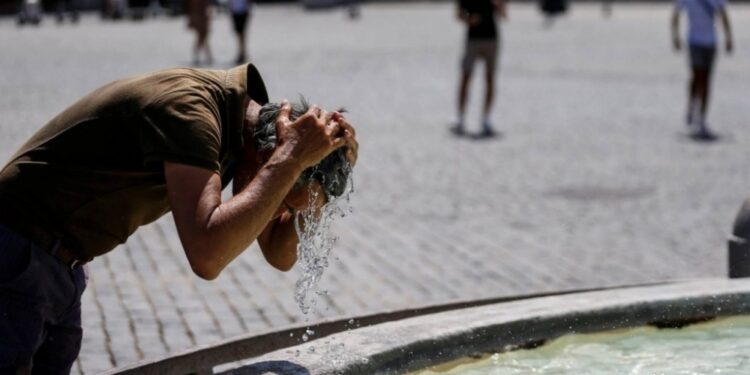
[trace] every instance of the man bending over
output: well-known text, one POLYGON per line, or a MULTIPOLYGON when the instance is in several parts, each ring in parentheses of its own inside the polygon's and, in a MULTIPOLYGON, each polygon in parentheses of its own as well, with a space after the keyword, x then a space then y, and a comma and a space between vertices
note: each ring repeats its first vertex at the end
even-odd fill
POLYGON ((125 242, 136 229, 171 211, 188 261, 195 274, 204 279, 214 279, 236 257, 257 240, 267 262, 281 270, 289 270, 295 262, 297 241, 293 212, 307 205, 310 188, 328 197, 341 193, 327 185, 317 174, 345 170, 340 163, 355 164, 358 146, 353 128, 341 114, 312 107, 301 113, 299 106, 270 104, 260 73, 250 64, 226 70, 172 69, 116 81, 93 91, 51 120, 25 143, 0 172, 0 373, 68 373, 79 352, 82 337, 80 298, 85 286, 84 264, 125 242), (274 128, 273 140, 256 141, 260 127, 267 130, 269 121, 274 128), (233 179, 234 197, 222 203, 221 192, 233 179), (334 159, 332 170, 309 169, 330 158, 334 159))

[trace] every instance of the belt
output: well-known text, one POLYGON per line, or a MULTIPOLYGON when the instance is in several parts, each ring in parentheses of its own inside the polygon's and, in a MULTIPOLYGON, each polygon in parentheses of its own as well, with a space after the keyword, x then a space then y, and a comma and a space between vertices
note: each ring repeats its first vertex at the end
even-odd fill
POLYGON ((92 259, 81 259, 74 251, 63 245, 60 237, 52 234, 45 230, 32 226, 20 232, 29 238, 26 238, 33 243, 41 247, 72 271, 82 266, 92 259))

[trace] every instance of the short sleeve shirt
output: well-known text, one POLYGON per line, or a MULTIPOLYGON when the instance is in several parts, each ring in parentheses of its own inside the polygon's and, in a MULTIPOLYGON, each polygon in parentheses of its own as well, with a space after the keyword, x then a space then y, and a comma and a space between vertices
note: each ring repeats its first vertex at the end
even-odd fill
POLYGON ((706 47, 714 47, 717 43, 715 21, 717 11, 726 6, 726 0, 676 0, 676 6, 687 13, 688 21, 688 35, 687 39, 689 44, 706 47))
POLYGON ((253 65, 243 65, 229 70, 171 69, 116 81, 97 89, 55 117, 32 137, 0 172, 0 222, 23 233, 24 227, 35 226, 59 237, 68 248, 77 252, 79 257, 86 259, 105 253, 123 242, 140 226, 151 222, 170 211, 163 168, 164 160, 212 170, 222 177, 223 187, 228 184, 233 174, 233 167, 243 148, 242 133, 246 107, 249 97, 262 104, 268 101, 264 83, 253 65))
POLYGON ((461 10, 471 15, 475 15, 480 17, 480 21, 477 25, 468 27, 468 40, 496 40, 498 34, 495 11, 495 7, 491 0, 459 0, 459 6, 461 10))
POLYGON ((252 4, 250 0, 229 0, 229 7, 232 14, 246 14, 250 12, 252 4))

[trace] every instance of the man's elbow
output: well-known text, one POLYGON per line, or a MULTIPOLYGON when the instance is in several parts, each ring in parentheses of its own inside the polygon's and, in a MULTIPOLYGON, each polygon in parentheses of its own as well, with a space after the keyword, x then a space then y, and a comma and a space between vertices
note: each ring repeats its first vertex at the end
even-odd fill
POLYGON ((191 262, 191 268, 195 275, 196 275, 202 279, 209 281, 216 279, 220 274, 223 269, 222 267, 218 267, 214 265, 210 262, 191 262))
POLYGON ((276 259, 272 261, 268 261, 272 266, 278 270, 283 272, 287 272, 291 270, 296 262, 296 255, 294 258, 280 259, 276 259))
POLYGON ((291 270, 296 263, 297 259, 296 248, 294 252, 287 252, 281 256, 277 255, 278 253, 271 255, 265 253, 267 262, 273 267, 278 270, 283 272, 287 272, 291 270))
MULTIPOLYGON (((208 281, 216 279, 223 269, 225 265, 224 263, 210 257, 206 256, 206 252, 194 247, 186 250, 188 261, 194 274, 203 279, 208 281)), ((206 251, 206 248, 201 249, 206 251)))

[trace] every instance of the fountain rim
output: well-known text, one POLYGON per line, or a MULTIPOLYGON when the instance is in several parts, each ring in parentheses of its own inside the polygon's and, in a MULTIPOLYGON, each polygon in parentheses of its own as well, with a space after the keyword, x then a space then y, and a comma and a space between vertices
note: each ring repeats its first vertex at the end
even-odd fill
POLYGON ((193 348, 179 353, 110 370, 104 374, 212 374, 212 368, 237 369, 268 361, 293 361, 306 370, 305 374, 343 374, 378 373, 385 368, 391 373, 434 365, 496 346, 483 342, 471 351, 445 351, 437 361, 403 361, 403 353, 414 352, 427 354, 437 343, 471 337, 484 337, 494 331, 524 328, 508 343, 512 346, 523 346, 569 333, 572 328, 577 332, 591 332, 642 325, 658 320, 673 320, 690 316, 718 316, 750 313, 750 280, 706 279, 684 279, 652 283, 561 291, 517 296, 470 300, 326 320, 315 323, 297 324, 282 328, 240 336, 210 345, 193 348), (303 354, 297 357, 290 355, 295 349, 303 353, 324 338, 328 340, 341 340, 350 348, 358 347, 357 339, 371 343, 381 341, 381 347, 349 354, 350 359, 332 369, 313 355, 303 354), (458 313, 467 321, 492 311, 500 321, 485 320, 485 336, 477 336, 478 328, 474 324, 470 329, 454 327, 440 331, 438 337, 429 338, 397 334, 417 326, 417 332, 435 332, 441 325, 460 324, 443 320, 458 313), (617 327, 602 323, 602 312, 609 313, 609 319, 628 317, 628 323, 617 327), (300 344, 300 337, 309 326, 315 331, 314 340, 300 344), (664 308, 664 303, 673 305, 669 315, 655 320, 655 313, 664 308), (575 306, 583 300, 597 302, 597 306, 575 306), (378 336, 377 331, 391 333, 378 336), (362 363, 362 358, 368 358, 367 364, 362 363), (565 329, 554 325, 566 324, 565 329), (552 327, 540 328, 551 323, 552 327))
POLYGON ((344 349, 333 362, 324 345, 314 350, 317 342, 309 342, 275 351, 254 359, 223 367, 221 374, 264 373, 270 369, 286 375, 310 375, 397 374, 420 369, 477 354, 508 350, 512 348, 533 346, 569 333, 589 333, 654 324, 679 324, 725 316, 750 314, 750 280, 734 279, 698 279, 655 285, 629 287, 555 295, 462 308, 386 322, 330 335, 326 340, 330 346, 343 344, 344 349))

